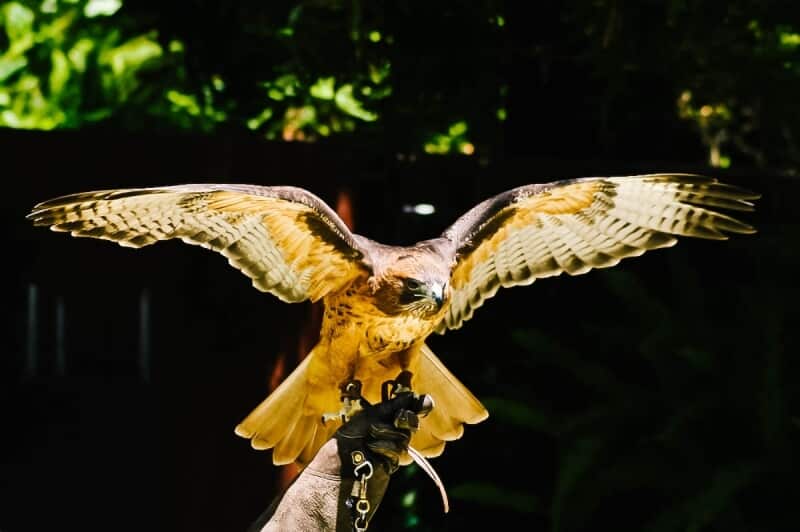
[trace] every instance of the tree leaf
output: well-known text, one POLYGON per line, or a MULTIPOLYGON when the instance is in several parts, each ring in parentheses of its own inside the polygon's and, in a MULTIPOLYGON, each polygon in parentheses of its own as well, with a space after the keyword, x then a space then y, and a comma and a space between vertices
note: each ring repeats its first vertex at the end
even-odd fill
POLYGON ((554 497, 552 503, 551 510, 552 524, 551 528, 552 532, 559 532, 561 528, 562 517, 567 506, 567 499, 579 481, 596 462, 598 456, 605 446, 605 442, 599 438, 578 439, 562 456, 557 478, 554 497))
POLYGON ((492 483, 478 482, 471 482, 458 485, 450 489, 450 496, 456 499, 507 509, 522 513, 544 513, 544 507, 541 501, 535 494, 510 490, 492 483))
POLYGON ((49 87, 51 95, 57 97, 64 89, 70 77, 70 63, 67 57, 62 50, 55 48, 51 53, 51 58, 52 66, 49 78, 49 87))
POLYGON ((485 406, 492 414, 493 418, 501 422, 522 428, 545 432, 551 432, 552 428, 552 424, 548 417, 541 410, 537 410, 521 402, 510 399, 497 397, 489 397, 482 400, 485 406))
POLYGON ((8 2, 3 7, 3 14, 6 33, 12 46, 17 42, 29 38, 32 34, 35 16, 32 10, 17 2, 8 2))

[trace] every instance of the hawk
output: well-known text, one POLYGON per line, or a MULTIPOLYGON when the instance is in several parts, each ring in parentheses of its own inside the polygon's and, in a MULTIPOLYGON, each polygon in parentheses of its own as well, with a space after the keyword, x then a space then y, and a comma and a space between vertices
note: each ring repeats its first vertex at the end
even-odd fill
POLYGON ((257 290, 272 293, 284 302, 323 301, 324 309, 319 342, 293 372, 234 429, 237 434, 250 440, 254 449, 273 449, 274 464, 307 463, 338 427, 339 421, 324 421, 323 414, 340 409, 342 384, 358 379, 365 399, 379 401, 382 383, 405 371, 412 374, 414 391, 431 395, 437 406, 422 421, 410 444, 424 456, 439 456, 447 442, 462 437, 464 424, 479 423, 489 415, 483 405, 443 364, 424 342, 429 335, 459 328, 500 288, 532 284, 535 280, 562 274, 576 275, 616 265, 621 259, 675 244, 678 236, 725 240, 727 233, 753 233, 755 229, 720 211, 751 211, 759 195, 700 175, 660 174, 618 177, 583 178, 522 186, 489 198, 465 213, 439 236, 407 247, 386 245, 351 232, 333 210, 314 194, 296 187, 231 184, 199 184, 87 192, 60 197, 36 205, 28 217, 35 224, 81 237, 103 238, 134 249, 172 238, 221 253, 250 279, 257 290))

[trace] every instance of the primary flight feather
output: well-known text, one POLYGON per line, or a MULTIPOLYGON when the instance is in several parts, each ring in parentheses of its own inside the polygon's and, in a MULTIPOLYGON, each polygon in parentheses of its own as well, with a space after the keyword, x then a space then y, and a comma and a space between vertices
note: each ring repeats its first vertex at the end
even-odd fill
POLYGON ((360 379, 366 400, 379 401, 381 384, 406 369, 413 374, 413 390, 431 395, 437 404, 411 439, 411 445, 425 456, 439 456, 446 442, 462 437, 464 423, 478 423, 488 416, 486 409, 429 349, 424 340, 431 334, 461 327, 499 288, 530 284, 537 279, 566 273, 576 275, 617 264, 621 259, 675 244, 678 235, 723 240, 727 233, 754 233, 753 228, 720 211, 751 211, 757 194, 698 175, 660 174, 622 177, 586 178, 523 186, 490 198, 468 211, 438 237, 409 246, 387 246, 351 232, 333 210, 313 194, 300 188, 215 184, 98 191, 70 195, 39 203, 27 217, 35 224, 79 236, 111 240, 133 248, 175 238, 222 253, 230 264, 252 279, 253 286, 287 302, 324 301, 324 311, 319 342, 297 368, 236 427, 236 433, 249 439, 255 449, 273 449, 273 463, 307 462, 338 427, 338 422, 322 422, 322 414, 339 410, 341 384, 360 379))

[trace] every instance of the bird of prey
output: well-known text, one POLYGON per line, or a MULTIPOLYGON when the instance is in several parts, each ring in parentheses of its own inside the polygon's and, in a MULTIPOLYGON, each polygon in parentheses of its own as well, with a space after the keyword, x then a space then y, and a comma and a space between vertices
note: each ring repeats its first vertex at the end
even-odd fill
POLYGON ((376 401, 381 397, 381 385, 405 370, 411 373, 413 391, 431 395, 436 405, 411 439, 411 445, 426 457, 440 455, 446 442, 462 437, 463 425, 482 421, 489 415, 477 398, 445 367, 424 342, 430 334, 459 328, 501 287, 525 286, 536 280, 565 273, 575 275, 616 265, 621 259, 675 244, 678 236, 725 239, 727 233, 752 233, 755 229, 720 211, 751 211, 758 195, 707 177, 678 174, 585 178, 527 185, 501 193, 475 206, 437 237, 407 247, 384 245, 352 232, 329 206, 310 192, 296 187, 229 184, 199 184, 86 192, 61 197, 38 204, 27 217, 35 224, 77 236, 106 239, 134 249, 172 238, 220 252, 230 264, 252 279, 253 286, 286 302, 324 301, 324 309, 319 342, 293 372, 235 428, 237 434, 250 440, 255 449, 273 449, 274 464, 307 463, 338 426, 337 420, 324 422, 323 415, 341 408, 341 385, 359 380, 365 400, 376 401))

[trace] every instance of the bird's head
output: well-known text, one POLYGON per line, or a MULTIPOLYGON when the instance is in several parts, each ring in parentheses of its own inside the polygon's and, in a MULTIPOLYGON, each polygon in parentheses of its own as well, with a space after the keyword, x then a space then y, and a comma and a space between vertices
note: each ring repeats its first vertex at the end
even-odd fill
POLYGON ((378 306, 383 312, 391 315, 403 313, 409 313, 426 318, 432 317, 439 313, 449 301, 451 290, 449 285, 450 275, 449 264, 444 263, 439 257, 426 253, 415 253, 400 256, 386 268, 377 283, 375 293, 378 306))

